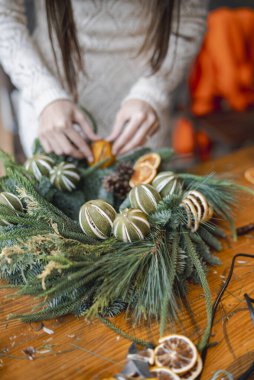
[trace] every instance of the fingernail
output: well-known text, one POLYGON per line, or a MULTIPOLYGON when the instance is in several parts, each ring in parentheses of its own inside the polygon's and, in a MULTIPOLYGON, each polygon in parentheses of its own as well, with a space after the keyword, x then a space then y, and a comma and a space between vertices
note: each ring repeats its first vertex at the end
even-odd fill
POLYGON ((93 162, 93 156, 88 156, 87 158, 90 164, 91 163, 93 162))

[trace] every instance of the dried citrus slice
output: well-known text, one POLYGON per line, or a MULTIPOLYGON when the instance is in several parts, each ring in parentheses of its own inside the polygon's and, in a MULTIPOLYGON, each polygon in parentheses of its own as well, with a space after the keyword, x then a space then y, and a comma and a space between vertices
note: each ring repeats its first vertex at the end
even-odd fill
POLYGON ((96 141, 91 144, 91 148, 93 155, 93 162, 89 165, 91 166, 97 163, 106 159, 108 159, 109 160, 100 167, 105 168, 111 165, 115 162, 115 157, 112 153, 112 144, 109 142, 105 140, 99 140, 97 141, 96 141))
POLYGON ((159 167, 161 160, 161 158, 159 154, 155 153, 149 153, 140 157, 136 162, 134 166, 134 170, 135 169, 141 164, 145 163, 149 163, 152 167, 156 169, 159 167))
POLYGON ((180 335, 175 334, 164 337, 159 340, 160 345, 156 347, 155 352, 155 361, 156 365, 162 367, 166 367, 178 374, 182 374, 193 368, 197 360, 197 350, 194 344, 187 337, 180 335))
POLYGON ((152 367, 150 371, 152 375, 156 375, 156 379, 163 380, 180 380, 180 377, 175 373, 168 368, 164 367, 152 367))
POLYGON ((149 163, 145 163, 141 164, 135 169, 133 174, 131 178, 129 183, 131 187, 133 187, 139 184, 150 184, 153 180, 155 177, 157 173, 156 169, 152 167, 149 163))
POLYGON ((180 379, 183 380, 195 380, 200 374, 202 370, 203 366, 201 357, 198 354, 198 357, 196 363, 193 368, 188 371, 180 376, 180 379))
POLYGON ((155 364, 154 363, 154 350, 150 348, 149 348, 145 350, 141 350, 136 353, 132 354, 128 354, 128 358, 134 360, 141 360, 150 364, 151 365, 155 364))
POLYGON ((254 184, 254 167, 252 167, 245 171, 244 175, 247 181, 248 181, 253 184, 254 184))

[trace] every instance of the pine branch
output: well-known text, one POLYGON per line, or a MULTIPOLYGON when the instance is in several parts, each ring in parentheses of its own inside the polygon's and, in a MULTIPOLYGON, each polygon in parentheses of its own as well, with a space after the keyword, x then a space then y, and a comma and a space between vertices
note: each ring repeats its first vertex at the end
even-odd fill
POLYGON ((102 315, 104 317, 109 317, 111 318, 116 316, 123 312, 127 307, 127 303, 120 300, 117 300, 115 301, 103 310, 102 315))
POLYGON ((217 238, 212 235, 203 225, 200 225, 199 229, 198 229, 197 233, 207 245, 216 250, 219 251, 222 249, 222 245, 221 244, 217 239, 217 238))
POLYGON ((21 240, 25 242, 28 238, 37 235, 46 235, 52 233, 52 231, 50 228, 46 228, 42 229, 43 228, 30 227, 16 226, 13 230, 0 234, 0 241, 7 242, 11 240, 13 244, 18 241, 16 240, 21 240))
POLYGON ((199 252, 200 257, 202 257, 208 264, 213 265, 219 265, 221 264, 221 260, 216 256, 212 255, 209 248, 206 244, 201 238, 198 233, 190 233, 190 237, 192 241, 192 242, 196 244, 197 251, 199 252))
POLYGON ((12 314, 8 316, 8 320, 15 319, 19 319, 23 321, 24 322, 36 322, 55 318, 72 313, 80 304, 86 300, 86 296, 85 296, 81 298, 78 298, 78 300, 72 299, 70 299, 64 302, 61 302, 61 304, 52 308, 48 307, 38 312, 34 312, 30 314, 12 314))
POLYGON ((147 342, 143 340, 130 335, 126 333, 118 327, 116 326, 110 321, 106 318, 105 318, 100 315, 98 315, 98 319, 105 325, 115 332, 116 333, 126 339, 136 343, 144 347, 153 348, 154 346, 154 344, 150 342, 147 342))
POLYGON ((10 213, 10 209, 7 205, 0 204, 0 220, 4 220, 11 224, 18 224, 24 226, 35 226, 47 227, 47 223, 44 222, 46 221, 38 221, 38 219, 33 217, 29 215, 24 212, 15 211, 15 213, 10 213))
POLYGON ((210 223, 206 224, 205 223, 205 228, 211 232, 213 236, 214 235, 216 237, 225 239, 227 235, 226 235, 225 231, 221 229, 221 228, 214 224, 210 223))
POLYGON ((202 265, 195 250, 188 233, 187 229, 183 235, 186 246, 187 251, 190 256, 199 276, 204 292, 206 301, 207 315, 207 325, 205 329, 204 334, 199 344, 199 348, 201 352, 207 344, 207 340, 210 335, 212 319, 212 305, 211 294, 207 280, 206 275, 202 267, 202 265))
POLYGON ((173 288, 176 277, 177 259, 178 254, 179 238, 179 233, 175 231, 172 238, 172 248, 170 256, 171 262, 168 284, 167 288, 165 290, 164 297, 162 303, 160 320, 161 318, 160 327, 160 336, 162 336, 164 332, 168 315, 168 307, 169 301, 173 296, 172 291, 173 293, 173 288))

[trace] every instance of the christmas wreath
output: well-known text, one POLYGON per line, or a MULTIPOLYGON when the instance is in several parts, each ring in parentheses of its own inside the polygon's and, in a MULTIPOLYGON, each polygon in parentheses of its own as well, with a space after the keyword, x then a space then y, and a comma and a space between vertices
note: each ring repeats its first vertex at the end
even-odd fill
POLYGON ((218 179, 211 175, 205 177, 189 174, 175 173, 170 170, 171 149, 163 149, 153 152, 149 149, 142 149, 134 153, 116 160, 111 154, 109 144, 100 140, 93 147, 95 162, 89 167, 86 162, 45 154, 37 141, 33 156, 23 166, 18 164, 8 155, 2 152, 0 157, 5 166, 6 176, 0 179, 0 278, 8 282, 7 286, 17 288, 16 296, 27 295, 36 296, 38 301, 37 309, 28 314, 9 316, 29 322, 55 318, 69 313, 90 318, 97 317, 110 327, 117 329, 108 318, 125 311, 135 322, 154 319, 159 320, 161 335, 165 329, 168 319, 177 320, 180 302, 188 303, 187 292, 188 281, 199 283, 204 289, 208 323, 199 347, 204 348, 211 326, 211 297, 206 277, 207 265, 217 265, 221 260, 210 251, 222 249, 220 239, 225 237, 225 232, 214 222, 218 219, 227 221, 234 235, 232 212, 240 186, 223 179, 218 179))

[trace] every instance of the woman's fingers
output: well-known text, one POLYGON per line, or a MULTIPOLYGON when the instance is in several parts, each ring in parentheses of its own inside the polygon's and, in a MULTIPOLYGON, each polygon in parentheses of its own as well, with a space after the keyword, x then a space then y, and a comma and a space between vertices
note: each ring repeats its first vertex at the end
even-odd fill
POLYGON ((147 140, 155 131, 156 126, 153 124, 151 124, 147 119, 139 128, 133 136, 128 142, 127 144, 122 147, 119 151, 120 154, 123 154, 136 148, 143 145, 147 140))
POLYGON ((159 128, 159 122, 157 119, 152 125, 150 130, 149 133, 149 138, 151 137, 155 134, 156 134, 159 128))
POLYGON ((115 154, 125 152, 134 148, 138 146, 143 145, 147 137, 147 133, 152 134, 155 132, 158 127, 158 116, 153 108, 150 104, 145 101, 138 99, 130 99, 125 101, 122 105, 120 110, 117 115, 115 124, 111 135, 106 139, 113 142, 112 152, 115 154))
POLYGON ((90 162, 94 161, 93 160, 93 156, 90 148, 86 141, 82 138, 78 132, 72 128, 68 128, 65 132, 66 135, 73 144, 78 148, 80 155, 81 153, 81 157, 85 156, 88 160, 90 162))
POLYGON ((40 136, 40 140, 43 147, 47 153, 53 152, 58 155, 65 155, 72 156, 78 159, 87 158, 89 162, 93 162, 93 156, 89 146, 81 136, 81 135, 72 128, 68 127, 69 128, 55 128, 53 132, 53 130, 40 136))
POLYGON ((49 141, 44 137, 40 137, 40 141, 46 153, 51 153, 53 150, 51 145, 49 141))
POLYGON ((46 139, 47 138, 48 143, 50 143, 53 152, 58 155, 63 155, 64 153, 60 143, 59 142, 59 133, 57 133, 52 131, 47 135, 46 139))
POLYGON ((138 113, 130 119, 129 123, 126 125, 123 131, 119 137, 117 138, 113 144, 112 150, 113 154, 115 154, 119 153, 122 148, 127 144, 128 144, 130 140, 137 132, 137 131, 140 127, 144 121, 146 117, 146 115, 142 113, 138 113))
POLYGON ((98 140, 99 138, 94 132, 90 126, 83 113, 76 108, 75 108, 73 116, 73 122, 76 122, 81 128, 85 135, 86 136, 87 136, 89 140, 94 141, 98 140))
POLYGON ((52 151, 57 154, 62 155, 60 154, 70 155, 80 159, 86 156, 91 159, 92 154, 85 139, 90 140, 97 140, 98 136, 93 131, 89 125, 83 113, 79 110, 75 104, 68 100, 56 100, 45 107, 40 116, 39 121, 39 136, 46 151, 52 151), (73 124, 77 123, 79 125, 81 133, 83 131, 83 136, 79 133, 74 131, 73 124))
POLYGON ((72 142, 66 135, 67 130, 65 130, 63 134, 58 134, 58 142, 62 150, 62 154, 69 156, 71 156, 78 159, 84 158, 84 153, 79 150, 77 146, 73 145, 72 142))
POLYGON ((121 133, 123 129, 128 122, 129 120, 129 116, 123 111, 121 111, 117 114, 116 119, 111 133, 106 140, 111 142, 117 139, 121 133))

